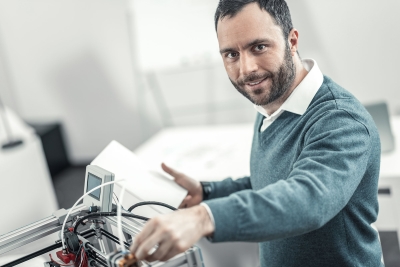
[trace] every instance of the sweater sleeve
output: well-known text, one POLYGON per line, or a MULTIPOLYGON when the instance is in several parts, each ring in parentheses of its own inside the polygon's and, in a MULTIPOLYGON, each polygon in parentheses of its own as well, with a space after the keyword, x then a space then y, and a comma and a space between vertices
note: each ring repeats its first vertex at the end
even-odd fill
POLYGON ((249 177, 245 177, 235 180, 231 178, 224 179, 223 181, 215 182, 210 183, 211 187, 211 192, 208 196, 207 200, 224 197, 228 196, 233 193, 243 190, 250 189, 252 188, 251 184, 250 179, 249 177))
POLYGON ((366 127, 343 110, 334 110, 327 113, 309 128, 306 133, 304 146, 288 177, 257 191, 251 190, 244 190, 223 198, 205 201, 212 211, 215 221, 215 230, 212 241, 216 242, 229 241, 253 241, 258 242, 300 235, 320 228, 342 210, 352 196, 366 171, 370 153, 370 136, 366 127))

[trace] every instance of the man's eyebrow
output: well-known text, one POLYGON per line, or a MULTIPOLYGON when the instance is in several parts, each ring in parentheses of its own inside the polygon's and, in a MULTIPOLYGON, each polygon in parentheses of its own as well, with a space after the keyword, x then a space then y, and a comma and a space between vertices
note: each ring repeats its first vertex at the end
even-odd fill
MULTIPOLYGON (((271 42, 271 40, 267 38, 259 38, 261 39, 256 39, 252 41, 244 46, 244 49, 246 49, 257 44, 264 43, 266 42, 269 43, 271 42)), ((223 53, 235 51, 235 49, 233 48, 225 48, 220 50, 220 54, 225 54, 223 53)))
POLYGON ((267 38, 259 38, 261 39, 256 39, 244 46, 245 50, 246 49, 255 45, 262 43, 271 43, 271 40, 267 38))
POLYGON ((236 51, 232 48, 225 48, 220 50, 220 54, 225 54, 223 53, 229 52, 236 51))

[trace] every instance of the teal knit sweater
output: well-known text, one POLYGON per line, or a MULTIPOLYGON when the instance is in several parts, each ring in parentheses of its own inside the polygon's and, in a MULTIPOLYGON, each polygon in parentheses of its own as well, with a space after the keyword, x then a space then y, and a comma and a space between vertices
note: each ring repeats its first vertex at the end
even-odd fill
POLYGON ((259 132, 264 117, 259 113, 255 123, 250 165, 251 175, 234 181, 230 179, 212 183, 212 192, 205 202, 210 208, 215 220, 215 230, 212 242, 235 241, 245 241, 260 242, 260 261, 262 267, 316 266, 383 266, 381 259, 382 254, 378 234, 370 225, 377 220, 378 208, 377 196, 380 159, 380 142, 376 127, 371 117, 355 97, 325 76, 324 81, 305 113, 302 116, 285 111, 263 132, 259 132))

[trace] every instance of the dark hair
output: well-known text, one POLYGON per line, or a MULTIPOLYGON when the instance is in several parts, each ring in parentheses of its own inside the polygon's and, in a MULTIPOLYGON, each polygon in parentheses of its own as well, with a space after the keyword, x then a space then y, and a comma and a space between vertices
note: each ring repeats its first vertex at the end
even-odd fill
POLYGON ((288 37, 290 32, 293 28, 291 17, 289 9, 285 0, 220 0, 214 17, 215 21, 215 30, 217 30, 218 21, 226 16, 231 17, 235 16, 239 12, 241 11, 243 7, 250 3, 255 2, 259 4, 260 8, 268 12, 274 19, 276 24, 281 27, 285 39, 289 38, 288 37))

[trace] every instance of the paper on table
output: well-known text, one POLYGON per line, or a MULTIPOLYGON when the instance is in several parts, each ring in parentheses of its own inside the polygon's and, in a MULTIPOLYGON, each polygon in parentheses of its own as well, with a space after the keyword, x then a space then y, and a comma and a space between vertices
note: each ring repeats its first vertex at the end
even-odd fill
MULTIPOLYGON (((159 172, 149 170, 143 162, 131 151, 116 141, 112 141, 91 163, 91 165, 96 165, 115 174, 115 180, 119 180, 126 179, 126 190, 142 201, 158 201, 163 202, 175 207, 178 207, 187 194, 187 191, 183 188, 179 186, 173 181, 159 172)), ((153 207, 159 210, 163 210, 155 206, 153 207)))

